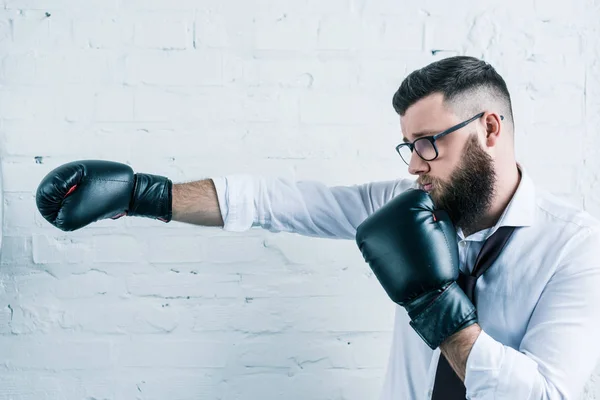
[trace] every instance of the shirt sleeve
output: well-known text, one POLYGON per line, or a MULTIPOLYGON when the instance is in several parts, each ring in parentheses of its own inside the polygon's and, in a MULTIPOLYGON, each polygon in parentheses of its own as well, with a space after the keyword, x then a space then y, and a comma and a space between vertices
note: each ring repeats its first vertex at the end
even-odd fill
POLYGON ((525 335, 518 350, 503 345, 482 331, 474 345, 467 360, 465 384, 468 399, 521 399, 525 400, 542 399, 579 399, 586 382, 590 377, 600 357, 600 260, 597 253, 600 248, 600 231, 588 229, 583 238, 578 234, 570 250, 566 251, 562 261, 545 288, 533 313, 525 335))
POLYGON ((369 215, 395 196, 414 185, 414 181, 409 179, 374 182, 350 186, 329 186, 317 181, 297 181, 281 178, 269 178, 244 174, 239 174, 213 178, 216 190, 225 230, 241 232, 258 226, 273 232, 288 232, 317 237, 343 239, 353 239, 358 225, 369 215))

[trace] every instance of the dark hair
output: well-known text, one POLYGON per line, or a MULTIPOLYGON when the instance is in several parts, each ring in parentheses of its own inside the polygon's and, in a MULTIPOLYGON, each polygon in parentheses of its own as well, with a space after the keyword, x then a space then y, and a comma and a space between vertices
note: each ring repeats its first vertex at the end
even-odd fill
MULTIPOLYGON (((490 64, 476 58, 465 56, 457 56, 440 60, 414 71, 405 78, 394 95, 392 103, 395 110, 399 115, 403 116, 409 107, 421 99, 435 93, 442 93, 446 102, 451 102, 467 92, 485 91, 487 95, 501 101, 506 108, 500 111, 512 122, 512 106, 509 92, 505 81, 490 64)), ((484 110, 471 110, 476 113, 484 110)))

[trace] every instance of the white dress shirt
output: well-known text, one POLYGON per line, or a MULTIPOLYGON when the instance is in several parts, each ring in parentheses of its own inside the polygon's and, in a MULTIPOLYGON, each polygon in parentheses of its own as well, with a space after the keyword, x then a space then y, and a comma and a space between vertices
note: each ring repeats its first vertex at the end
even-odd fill
MULTIPOLYGON (((495 264, 478 280, 475 292, 481 333, 468 356, 465 382, 468 398, 517 400, 538 399, 578 399, 600 356, 600 223, 591 216, 536 188, 520 165, 522 176, 518 189, 496 226, 466 237, 458 230, 460 268, 465 272, 470 272, 483 243, 498 227, 507 225, 518 227, 495 264)), ((346 239, 354 239, 356 228, 364 219, 396 195, 416 185, 412 179, 332 187, 316 181, 294 181, 246 175, 231 175, 214 179, 226 231, 243 231, 257 226, 273 232, 292 232, 309 236, 346 239)), ((419 400, 431 397, 440 349, 432 351, 409 325, 409 320, 405 309, 397 305, 392 345, 381 400, 419 400)))

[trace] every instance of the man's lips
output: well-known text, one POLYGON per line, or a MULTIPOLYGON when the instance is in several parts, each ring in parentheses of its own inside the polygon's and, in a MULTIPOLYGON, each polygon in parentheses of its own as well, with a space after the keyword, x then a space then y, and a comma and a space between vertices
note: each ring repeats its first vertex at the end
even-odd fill
POLYGON ((429 183, 421 185, 423 190, 427 191, 428 192, 433 188, 433 184, 429 183))

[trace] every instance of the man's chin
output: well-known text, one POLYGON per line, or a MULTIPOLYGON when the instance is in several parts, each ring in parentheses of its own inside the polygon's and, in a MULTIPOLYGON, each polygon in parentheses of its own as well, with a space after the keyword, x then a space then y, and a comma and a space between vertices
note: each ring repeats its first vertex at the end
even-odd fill
POLYGON ((440 208, 443 203, 443 199, 436 187, 431 189, 432 190, 427 191, 427 192, 431 198, 434 204, 437 208, 440 208))

